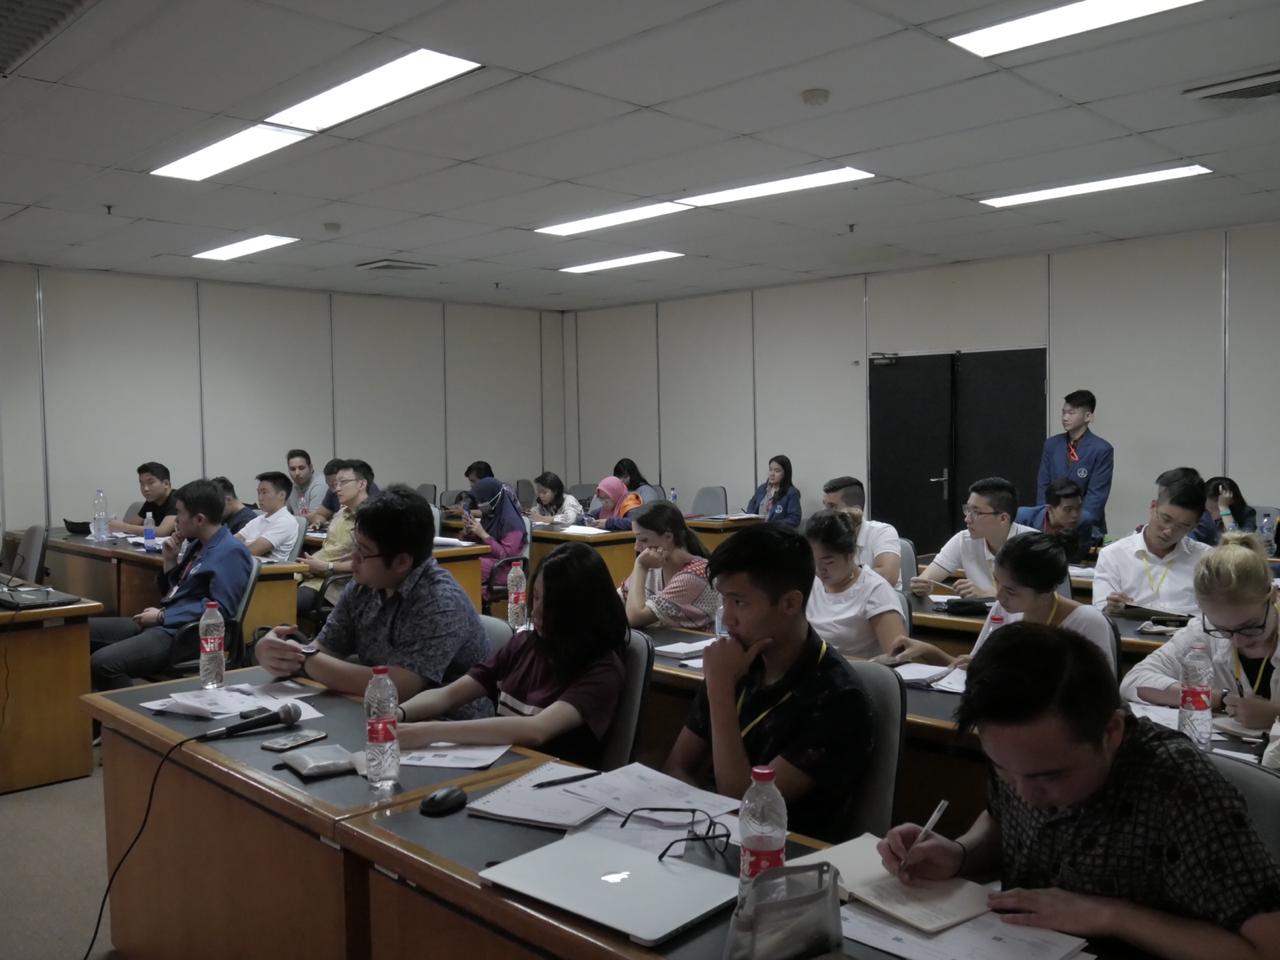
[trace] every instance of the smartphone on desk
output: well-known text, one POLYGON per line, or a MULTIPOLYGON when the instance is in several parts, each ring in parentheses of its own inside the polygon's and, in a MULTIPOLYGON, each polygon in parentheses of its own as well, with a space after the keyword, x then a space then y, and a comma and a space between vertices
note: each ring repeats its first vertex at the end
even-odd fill
POLYGON ((277 752, 282 752, 326 738, 328 734, 324 731, 313 729, 303 729, 264 741, 261 745, 262 749, 277 752))

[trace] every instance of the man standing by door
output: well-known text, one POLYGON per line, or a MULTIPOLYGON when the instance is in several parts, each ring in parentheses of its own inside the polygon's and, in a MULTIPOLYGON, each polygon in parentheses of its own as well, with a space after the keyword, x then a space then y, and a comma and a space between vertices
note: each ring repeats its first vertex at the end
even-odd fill
POLYGON ((1114 460, 1113 446, 1090 431, 1089 426, 1093 419, 1096 406, 1096 397, 1090 390, 1077 390, 1065 395, 1061 421, 1064 432, 1048 437, 1043 448, 1037 482, 1037 505, 1045 504, 1048 487, 1057 480, 1068 479, 1077 484, 1083 492, 1080 526, 1083 531, 1093 531, 1093 537, 1099 537, 1106 532, 1105 509, 1111 486, 1114 460))

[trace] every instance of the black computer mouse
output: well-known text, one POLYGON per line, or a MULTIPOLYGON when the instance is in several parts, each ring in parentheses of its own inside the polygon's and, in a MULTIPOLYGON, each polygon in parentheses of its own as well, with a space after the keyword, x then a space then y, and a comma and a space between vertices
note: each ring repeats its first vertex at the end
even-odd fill
POLYGON ((456 786, 447 786, 437 790, 422 800, 420 806, 420 813, 425 816, 432 817, 440 817, 454 813, 466 806, 467 796, 465 790, 456 786))

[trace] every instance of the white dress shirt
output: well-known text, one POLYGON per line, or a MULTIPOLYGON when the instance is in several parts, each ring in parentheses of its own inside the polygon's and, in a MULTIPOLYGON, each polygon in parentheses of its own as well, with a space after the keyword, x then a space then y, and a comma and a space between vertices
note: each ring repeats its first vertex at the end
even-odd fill
POLYGON ((1098 556, 1093 583, 1093 606, 1100 608, 1105 607, 1107 598, 1112 592, 1127 594, 1136 605, 1172 613, 1193 614, 1199 610, 1193 587, 1193 575, 1198 558, 1212 547, 1185 537, 1162 559, 1148 551, 1143 535, 1140 531, 1104 547, 1098 556))
MULTIPOLYGON (((956 533, 937 554, 932 562, 950 574, 954 574, 963 568, 965 578, 977 588, 978 592, 989 596, 995 593, 993 574, 995 556, 984 537, 973 537, 967 529, 956 533)), ((1033 527, 1012 523, 1006 539, 1022 534, 1038 532, 1033 527)))

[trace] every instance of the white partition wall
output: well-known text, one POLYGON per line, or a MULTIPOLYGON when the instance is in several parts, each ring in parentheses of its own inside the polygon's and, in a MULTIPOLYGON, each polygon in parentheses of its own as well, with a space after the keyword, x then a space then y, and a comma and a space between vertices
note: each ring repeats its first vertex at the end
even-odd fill
MULTIPOLYGON (((334 448, 337 456, 369 461, 379 485, 401 482, 413 487, 430 481, 445 489, 445 403, 442 304, 427 301, 365 296, 333 295, 333 368, 334 448)), ((313 451, 313 463, 318 470, 323 463, 313 451)))
POLYGON ((761 459, 783 453, 792 460, 795 485, 801 490, 804 516, 821 508, 822 483, 835 476, 853 475, 866 480, 866 329, 863 307, 864 280, 857 277, 826 282, 766 289, 754 292, 756 412, 756 448, 761 459))
POLYGON ((543 441, 543 469, 553 471, 567 484, 566 475, 565 395, 563 316, 560 312, 542 312, 540 316, 541 332, 541 374, 543 441))
POLYGON ((631 457, 650 480, 657 483, 662 470, 659 431, 657 309, 653 303, 634 306, 581 312, 577 316, 577 346, 578 419, 582 482, 595 483, 612 472, 614 464, 622 457, 631 457))
POLYGON ((205 462, 209 475, 227 475, 247 503, 254 499, 255 474, 272 470, 286 471, 286 452, 293 447, 306 449, 318 467, 333 456, 333 429, 334 425, 330 303, 328 294, 229 284, 199 283, 205 462))
POLYGON ((564 395, 565 465, 565 474, 561 477, 567 487, 582 480, 581 455, 579 440, 579 405, 577 321, 578 313, 564 313, 562 329, 563 385, 564 395))
POLYGON ((1054 410, 1065 393, 1078 388, 1092 389, 1098 397, 1096 432, 1112 443, 1116 451, 1116 476, 1107 510, 1108 527, 1116 535, 1146 520, 1157 474, 1174 466, 1192 466, 1207 477, 1221 470, 1223 415, 1223 234, 1210 233, 1111 244, 1065 252, 1052 257, 1052 331, 1049 396, 1054 410))
POLYGON ((159 461, 169 467, 175 487, 202 474, 196 287, 194 281, 141 278, 102 272, 41 270, 44 323, 45 392, 49 457, 49 484, 52 522, 89 518, 95 487, 105 488, 111 511, 122 516, 130 503, 139 500, 136 468, 144 461, 159 461))
POLYGON ((40 402, 40 355, 38 326, 36 322, 37 270, 31 266, 0 264, 0 333, 4 345, 0 353, 0 517, 6 530, 45 522, 43 437, 40 402))
POLYGON ((1280 224, 1240 229, 1227 233, 1228 267, 1232 294, 1228 305, 1230 324, 1227 361, 1227 454, 1226 473, 1235 479, 1247 500, 1273 507, 1280 506, 1280 453, 1275 426, 1277 372, 1280 368, 1280 245, 1280 224))
MULTIPOLYGON (((745 504, 766 468, 755 454, 755 433, 751 303, 751 293, 741 292, 658 304, 662 481, 668 489, 675 485, 688 503, 699 486, 724 485, 727 490, 731 510, 745 504)), ((761 384, 757 403, 771 404, 791 388, 785 383, 761 384)))
POLYGON ((440 489, 460 487, 465 482, 461 472, 474 460, 488 460, 499 478, 509 481, 532 477, 542 469, 542 405, 540 397, 540 325, 538 312, 497 307, 447 304, 445 308, 446 381, 448 422, 447 451, 447 475, 440 489))

